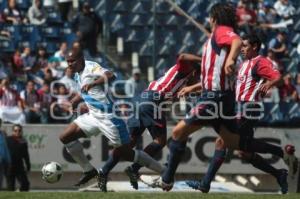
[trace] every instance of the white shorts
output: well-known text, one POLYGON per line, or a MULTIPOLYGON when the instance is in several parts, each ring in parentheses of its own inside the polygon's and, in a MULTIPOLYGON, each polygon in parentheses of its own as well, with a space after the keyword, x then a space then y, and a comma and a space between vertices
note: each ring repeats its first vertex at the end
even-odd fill
POLYGON ((85 113, 74 120, 74 123, 79 126, 79 128, 88 136, 86 137, 96 136, 102 132, 111 143, 112 145, 116 147, 121 145, 130 143, 130 139, 129 134, 126 123, 121 119, 105 117, 101 117, 101 119, 91 114, 87 113, 85 113))

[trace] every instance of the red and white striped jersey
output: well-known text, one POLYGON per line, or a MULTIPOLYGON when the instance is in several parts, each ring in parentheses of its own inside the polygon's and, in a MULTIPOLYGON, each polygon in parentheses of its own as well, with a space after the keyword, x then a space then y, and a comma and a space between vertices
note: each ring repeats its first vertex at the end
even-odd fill
POLYGON ((173 97, 179 90, 183 86, 184 86, 192 75, 193 71, 194 70, 191 62, 187 61, 178 61, 177 59, 177 63, 166 72, 164 76, 163 76, 157 80, 151 82, 147 90, 156 91, 160 93, 161 95, 166 96, 171 96, 173 97))
POLYGON ((230 90, 230 84, 229 80, 225 75, 224 66, 229 53, 232 41, 240 37, 235 33, 234 33, 232 28, 225 26, 218 26, 212 34, 211 36, 205 44, 203 48, 202 60, 201 69, 201 82, 203 90, 215 91, 226 90, 230 90))
POLYGON ((280 77, 280 75, 279 71, 274 68, 273 67, 272 62, 266 58, 260 55, 257 56, 249 60, 244 61, 240 66, 238 71, 236 85, 236 101, 243 102, 254 101, 258 101, 260 97, 260 94, 259 89, 262 83, 266 80, 272 80, 276 79, 280 77))

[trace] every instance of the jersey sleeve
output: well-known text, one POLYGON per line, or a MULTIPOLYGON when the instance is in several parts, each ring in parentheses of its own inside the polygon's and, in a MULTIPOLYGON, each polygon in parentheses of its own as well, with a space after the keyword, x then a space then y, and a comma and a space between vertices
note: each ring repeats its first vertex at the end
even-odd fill
POLYGON ((279 78, 280 76, 280 72, 276 69, 274 68, 272 62, 266 59, 261 59, 258 64, 255 71, 258 76, 265 79, 269 80, 273 80, 279 78))
POLYGON ((217 28, 214 34, 215 34, 215 39, 217 44, 221 46, 227 46, 231 45, 232 41, 240 38, 232 29, 224 27, 223 28, 222 26, 217 28))
POLYGON ((104 68, 98 64, 97 63, 95 64, 91 67, 91 69, 90 73, 94 76, 103 76, 105 73, 111 71, 109 70, 105 68, 104 68))

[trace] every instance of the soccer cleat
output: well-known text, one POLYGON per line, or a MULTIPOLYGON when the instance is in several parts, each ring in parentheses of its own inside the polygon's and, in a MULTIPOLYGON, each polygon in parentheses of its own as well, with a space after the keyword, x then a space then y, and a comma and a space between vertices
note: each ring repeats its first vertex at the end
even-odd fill
POLYGON ((96 176, 97 176, 98 173, 96 169, 95 168, 87 172, 84 172, 79 181, 79 182, 74 185, 75 186, 80 186, 86 183, 96 176))
POLYGON ((210 189, 210 186, 208 185, 209 186, 205 186, 201 180, 199 181, 193 180, 189 180, 191 181, 186 181, 186 184, 190 187, 196 190, 200 190, 203 193, 208 193, 210 189))
POLYGON ((282 194, 286 194, 288 191, 288 181, 287 183, 288 171, 285 169, 280 169, 279 171, 279 175, 277 177, 277 181, 280 186, 282 194))
POLYGON ((107 192, 107 176, 101 171, 103 170, 99 170, 99 174, 97 176, 98 186, 102 192, 107 192))
POLYGON ((134 189, 138 190, 138 182, 139 174, 132 169, 132 167, 128 166, 125 170, 125 172, 129 178, 130 179, 130 183, 134 189))
POLYGON ((141 175, 140 178, 142 182, 149 186, 153 188, 160 188, 165 191, 170 191, 173 187, 173 183, 168 183, 170 184, 163 182, 163 181, 161 177, 159 176, 154 177, 147 175, 141 175))
POLYGON ((296 174, 298 167, 298 160, 294 154, 295 152, 295 147, 292 145, 286 145, 284 148, 284 155, 283 159, 286 165, 288 166, 289 170, 289 174, 294 175, 296 174))

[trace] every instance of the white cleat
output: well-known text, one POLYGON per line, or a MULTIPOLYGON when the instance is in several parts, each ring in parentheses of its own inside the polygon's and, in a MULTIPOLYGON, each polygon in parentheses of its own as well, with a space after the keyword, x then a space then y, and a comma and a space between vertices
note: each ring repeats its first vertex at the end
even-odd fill
POLYGON ((168 184, 162 181, 162 178, 159 176, 142 175, 141 174, 140 179, 141 181, 150 187, 155 188, 160 188, 165 191, 170 191, 173 187, 173 183, 168 184))

